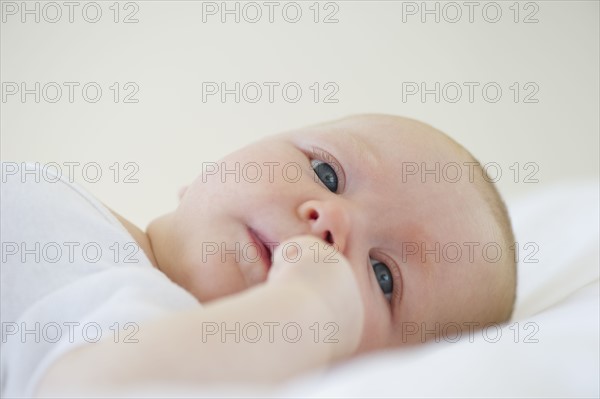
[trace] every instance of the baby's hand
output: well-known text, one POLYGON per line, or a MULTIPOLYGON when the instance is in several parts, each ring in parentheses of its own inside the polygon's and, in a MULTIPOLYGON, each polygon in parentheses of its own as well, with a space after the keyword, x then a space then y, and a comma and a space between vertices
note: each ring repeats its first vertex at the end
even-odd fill
POLYGON ((329 310, 332 321, 338 325, 340 341, 344 340, 344 345, 340 345, 335 357, 345 357, 355 352, 361 339, 364 319, 364 306, 355 275, 349 262, 336 248, 313 236, 306 235, 294 237, 280 244, 274 251, 273 264, 268 276, 268 284, 298 284, 306 287, 309 295, 316 295, 329 310))

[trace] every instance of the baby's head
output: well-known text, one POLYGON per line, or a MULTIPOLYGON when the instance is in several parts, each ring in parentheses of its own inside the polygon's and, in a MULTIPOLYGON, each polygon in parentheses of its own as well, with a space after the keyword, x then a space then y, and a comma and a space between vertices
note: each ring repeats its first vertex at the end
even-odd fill
POLYGON ((257 243, 281 243, 296 235, 313 234, 335 245, 352 265, 366 308, 362 350, 423 341, 445 333, 456 334, 456 328, 473 329, 489 323, 506 321, 511 316, 515 295, 515 262, 509 247, 514 241, 506 209, 496 189, 470 154, 446 135, 423 123, 395 116, 361 115, 268 137, 233 153, 218 162, 203 165, 203 173, 182 194, 177 210, 152 221, 148 231, 159 267, 174 281, 205 302, 241 291, 266 280, 270 261, 270 252, 258 249, 257 243))

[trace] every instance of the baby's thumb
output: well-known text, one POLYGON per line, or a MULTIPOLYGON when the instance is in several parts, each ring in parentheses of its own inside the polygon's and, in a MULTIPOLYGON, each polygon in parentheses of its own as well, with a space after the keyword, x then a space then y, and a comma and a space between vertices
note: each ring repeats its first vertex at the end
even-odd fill
POLYGON ((283 243, 274 250, 274 261, 268 276, 268 282, 278 284, 298 284, 306 287, 311 296, 320 299, 322 305, 330 310, 331 321, 337 325, 340 331, 340 339, 345 339, 345 344, 334 350, 336 358, 352 353, 358 346, 362 335, 364 318, 364 305, 357 279, 348 260, 337 248, 314 236, 297 236, 283 243))
POLYGON ((292 272, 290 269, 299 267, 300 264, 306 263, 307 258, 311 257, 312 252, 311 248, 315 248, 315 244, 321 246, 326 243, 314 236, 306 235, 302 235, 293 237, 283 242, 273 249, 273 262, 268 275, 268 280, 278 279, 283 275, 292 272))

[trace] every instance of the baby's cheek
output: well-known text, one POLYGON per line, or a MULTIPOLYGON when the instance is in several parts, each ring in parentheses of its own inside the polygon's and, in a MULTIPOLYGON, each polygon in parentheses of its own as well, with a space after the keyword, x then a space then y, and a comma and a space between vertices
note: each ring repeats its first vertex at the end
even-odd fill
POLYGON ((381 288, 371 286, 372 281, 368 281, 368 284, 361 284, 361 295, 365 308, 365 315, 363 329, 363 333, 359 347, 359 353, 383 348, 387 346, 389 340, 390 322, 390 309, 386 299, 382 295, 378 297, 379 292, 373 290, 376 288, 379 289, 381 288))
POLYGON ((189 269, 188 278, 182 285, 187 285, 188 287, 183 286, 201 301, 199 302, 206 302, 217 299, 243 291, 246 287, 244 279, 235 265, 215 261, 209 262, 203 263, 198 263, 194 265, 189 269))
POLYGON ((365 321, 363 329, 363 335, 359 346, 358 353, 366 352, 383 348, 388 346, 388 334, 384 330, 386 327, 386 323, 382 323, 377 317, 371 308, 367 307, 365 315, 365 321))

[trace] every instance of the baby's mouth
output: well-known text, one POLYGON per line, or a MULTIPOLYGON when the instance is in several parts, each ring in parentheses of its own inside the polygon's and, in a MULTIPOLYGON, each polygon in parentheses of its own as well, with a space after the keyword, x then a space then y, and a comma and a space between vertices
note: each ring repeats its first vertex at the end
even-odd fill
POLYGON ((261 259, 264 263, 266 267, 266 271, 268 272, 272 266, 273 260, 273 253, 269 244, 272 244, 267 240, 265 240, 261 234, 255 230, 251 228, 249 228, 250 237, 255 243, 259 249, 261 259))

